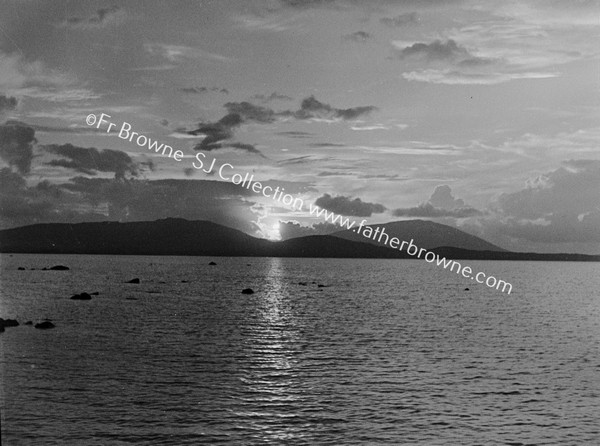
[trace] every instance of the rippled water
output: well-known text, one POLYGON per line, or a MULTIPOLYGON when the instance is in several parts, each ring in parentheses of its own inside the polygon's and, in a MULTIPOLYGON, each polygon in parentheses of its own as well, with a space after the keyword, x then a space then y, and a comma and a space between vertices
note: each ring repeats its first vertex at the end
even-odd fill
POLYGON ((0 333, 2 372, 2 445, 236 444, 329 444, 516 445, 521 444, 600 445, 600 264, 511 262, 469 262, 473 266, 513 283, 513 293, 508 295, 468 282, 455 274, 418 261, 309 259, 2 255, 0 317, 37 321, 50 317, 57 328, 45 331, 22 325, 0 333), (101 293, 91 301, 71 301, 70 295, 84 291, 101 293), (54 264, 68 264, 70 271, 29 271, 54 264), (258 291, 252 295, 239 294, 246 286, 258 291), (139 285, 123 283, 134 277, 142 279, 139 285))

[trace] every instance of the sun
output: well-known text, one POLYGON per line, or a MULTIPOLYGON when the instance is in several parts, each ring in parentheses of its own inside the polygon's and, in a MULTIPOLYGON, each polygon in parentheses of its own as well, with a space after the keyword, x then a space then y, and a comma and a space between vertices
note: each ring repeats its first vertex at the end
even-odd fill
POLYGON ((267 239, 273 241, 277 241, 281 240, 280 226, 280 222, 277 222, 270 226, 271 227, 267 226, 263 231, 267 239))

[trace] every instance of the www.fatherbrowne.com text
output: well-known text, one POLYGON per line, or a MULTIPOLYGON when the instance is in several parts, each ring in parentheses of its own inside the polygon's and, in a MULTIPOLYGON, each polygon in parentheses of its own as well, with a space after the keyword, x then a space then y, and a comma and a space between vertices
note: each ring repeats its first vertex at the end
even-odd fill
MULTIPOLYGON (((372 240, 394 249, 401 251, 405 250, 407 254, 444 268, 461 275, 466 278, 508 294, 512 293, 512 284, 480 271, 475 273, 470 266, 462 266, 459 262, 441 257, 433 251, 421 248, 414 244, 414 239, 407 241, 387 234, 384 227, 373 227, 366 225, 366 220, 362 220, 357 226, 355 221, 309 203, 308 211, 310 215, 320 218, 372 240)), ((205 173, 210 174, 216 173, 221 179, 247 189, 290 207, 295 211, 305 211, 304 201, 300 198, 284 193, 285 187, 272 187, 255 180, 253 174, 237 172, 234 166, 228 163, 218 163, 216 157, 209 161, 204 152, 198 152, 193 158, 192 167, 205 173)), ((107 133, 116 133, 119 138, 136 144, 162 156, 172 158, 177 162, 181 162, 185 157, 184 152, 134 131, 132 125, 124 121, 119 125, 108 120, 111 116, 103 113, 98 116, 94 114, 87 115, 86 123, 99 129, 105 124, 107 133)))

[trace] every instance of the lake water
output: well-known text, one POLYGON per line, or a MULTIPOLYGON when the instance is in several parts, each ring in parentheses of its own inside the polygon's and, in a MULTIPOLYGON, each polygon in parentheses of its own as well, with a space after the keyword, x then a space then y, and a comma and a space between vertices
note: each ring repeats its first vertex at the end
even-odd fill
POLYGON ((1 256, 0 317, 36 322, 49 317, 57 328, 40 331, 23 324, 0 333, 2 445, 111 445, 142 444, 323 445, 380 444, 465 445, 600 445, 600 264, 557 262, 462 262, 512 283, 513 293, 506 295, 419 260, 388 260, 21 255, 1 256), (82 292, 100 292, 90 301, 72 301, 70 295, 82 292), (29 271, 58 264, 70 266, 70 271, 29 271), (258 292, 250 296, 239 293, 248 286, 258 292), (138 276, 141 284, 123 283, 138 276))

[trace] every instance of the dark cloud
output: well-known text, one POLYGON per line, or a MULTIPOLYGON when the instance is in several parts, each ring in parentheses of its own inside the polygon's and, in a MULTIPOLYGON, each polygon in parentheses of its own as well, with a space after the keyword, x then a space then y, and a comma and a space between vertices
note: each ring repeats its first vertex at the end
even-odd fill
POLYGON ((0 126, 0 158, 10 166, 16 168, 20 174, 26 175, 30 172, 33 155, 33 145, 36 141, 35 136, 35 130, 31 127, 23 123, 15 121, 8 121, 0 126))
POLYGON ((209 90, 205 87, 183 87, 185 88, 180 88, 179 91, 190 94, 199 94, 207 92, 209 90))
POLYGON ((418 14, 415 11, 410 13, 401 14, 394 17, 385 17, 380 19, 380 22, 385 25, 391 27, 400 27, 412 24, 418 23, 420 19, 418 14))
MULTIPOLYGON (((31 187, 27 186, 25 179, 8 168, 0 169, 0 224, 4 227, 11 227, 51 221, 70 221, 76 214, 72 209, 77 207, 69 194, 65 194, 58 188, 45 181, 31 187)), ((86 221, 96 221, 94 215, 89 213, 82 213, 81 218, 86 221)))
POLYGON ((283 4, 292 7, 309 7, 320 6, 335 3, 335 0, 281 0, 283 4))
POLYGON ((464 200, 455 198, 452 194, 451 188, 447 185, 441 185, 436 187, 434 191, 427 202, 411 208, 403 208, 392 210, 393 216, 406 217, 435 218, 442 218, 446 217, 453 218, 464 218, 482 215, 482 212, 472 207, 465 204, 464 200))
POLYGON ((251 98, 262 101, 264 103, 265 103, 277 100, 290 101, 294 99, 286 95, 280 94, 276 92, 272 92, 270 95, 258 94, 255 95, 251 98))
POLYGON ((308 132, 298 131, 284 131, 282 132, 277 132, 278 135, 289 136, 287 137, 299 139, 309 138, 315 135, 313 134, 308 132))
POLYGON ((340 176, 352 176, 356 175, 352 172, 336 171, 323 171, 316 175, 320 177, 340 176))
POLYGON ((228 148, 229 147, 246 152, 261 155, 259 156, 264 157, 264 155, 257 149, 253 145, 244 143, 232 143, 228 144, 228 148))
MULTIPOLYGON (((311 96, 302 101, 300 109, 295 111, 286 111, 276 112, 270 108, 246 102, 228 102, 224 106, 229 113, 215 123, 200 123, 199 128, 186 133, 193 135, 205 135, 204 139, 193 148, 196 150, 216 150, 224 147, 223 141, 233 138, 235 129, 245 123, 270 124, 280 119, 293 118, 300 120, 321 119, 330 119, 353 120, 376 109, 374 106, 363 106, 345 109, 334 108, 328 104, 323 103, 311 96)), ((305 135, 301 132, 295 132, 295 135, 305 135)), ((291 136, 292 132, 287 132, 287 136, 291 136)))
POLYGON ((74 146, 70 144, 62 145, 48 145, 43 147, 46 152, 63 157, 65 159, 52 160, 46 163, 48 165, 67 168, 94 176, 98 172, 113 172, 117 178, 123 178, 128 172, 135 176, 138 172, 137 166, 127 153, 120 151, 107 149, 103 150, 99 150, 95 148, 85 148, 74 146))
POLYGON ((371 38, 372 38, 371 34, 368 33, 364 31, 358 31, 344 36, 344 39, 360 43, 363 43, 367 41, 371 38))
POLYGON ((338 143, 331 143, 324 142, 320 143, 310 143, 309 146, 312 147, 318 148, 329 147, 346 147, 346 144, 338 143))
POLYGON ((362 106, 345 109, 334 108, 328 104, 318 101, 314 96, 310 96, 302 101, 301 108, 292 114, 296 119, 305 120, 316 118, 327 119, 333 119, 352 120, 376 110, 376 107, 372 106, 362 106))
POLYGON ((454 40, 450 39, 444 42, 440 40, 436 40, 430 43, 416 43, 400 50, 399 55, 402 58, 423 58, 429 60, 442 60, 471 59, 473 56, 463 47, 458 45, 454 40))
POLYGON ((197 148, 200 146, 198 145, 193 149, 197 150, 210 151, 225 149, 232 149, 242 151, 249 153, 256 154, 264 158, 266 158, 260 150, 256 149, 256 147, 250 144, 237 142, 228 142, 220 144, 212 144, 204 148, 197 148))
POLYGON ((276 163, 279 165, 286 165, 303 164, 311 162, 315 160, 315 158, 311 155, 303 155, 305 156, 301 156, 279 161, 276 163))
POLYGON ((253 122, 266 124, 274 122, 277 118, 277 114, 272 109, 254 104, 245 101, 243 102, 230 102, 225 104, 224 106, 230 114, 238 114, 244 122, 253 122))
POLYGON ((315 200, 316 205, 322 208, 338 214, 350 216, 365 217, 369 217, 374 213, 382 213, 387 209, 382 204, 364 202, 359 198, 351 199, 350 197, 340 196, 333 197, 327 193, 315 200))
POLYGON ((459 218, 466 218, 481 215, 480 211, 469 206, 452 209, 443 209, 434 207, 431 203, 425 203, 418 206, 410 208, 393 209, 392 215, 400 217, 409 217, 432 218, 440 218, 444 217, 459 218))
POLYGON ((0 113, 4 113, 2 112, 7 111, 13 110, 15 109, 18 103, 17 99, 14 97, 9 97, 4 95, 0 95, 0 113))
POLYGON ((3 228, 43 222, 120 221, 147 221, 171 217, 185 218, 191 220, 208 220, 256 235, 260 234, 254 221, 256 216, 252 209, 254 192, 227 182, 200 180, 161 180, 117 179, 76 177, 67 182, 55 185, 45 182, 29 187, 19 175, 6 168, 0 171, 0 220, 3 228))
POLYGON ((224 94, 229 94, 228 90, 224 88, 214 87, 208 88, 210 87, 206 87, 202 86, 204 87, 187 87, 179 88, 179 91, 189 94, 201 94, 209 92, 216 92, 224 94))
POLYGON ((60 25, 64 27, 76 28, 97 28, 110 23, 115 23, 119 21, 118 19, 124 15, 124 11, 117 7, 113 6, 106 8, 101 8, 95 11, 95 13, 88 17, 69 17, 60 25))
POLYGON ((205 150, 205 151, 217 149, 222 147, 220 141, 226 140, 232 138, 234 135, 233 129, 239 126, 243 121, 242 117, 238 114, 234 113, 230 113, 214 123, 201 124, 199 128, 188 133, 192 135, 197 135, 201 134, 206 136, 201 143, 195 146, 193 150, 205 150))
POLYGON ((305 226, 293 221, 279 221, 279 230, 282 240, 286 240, 294 238, 317 235, 326 235, 341 231, 340 225, 324 222, 316 223, 310 226, 305 226))

